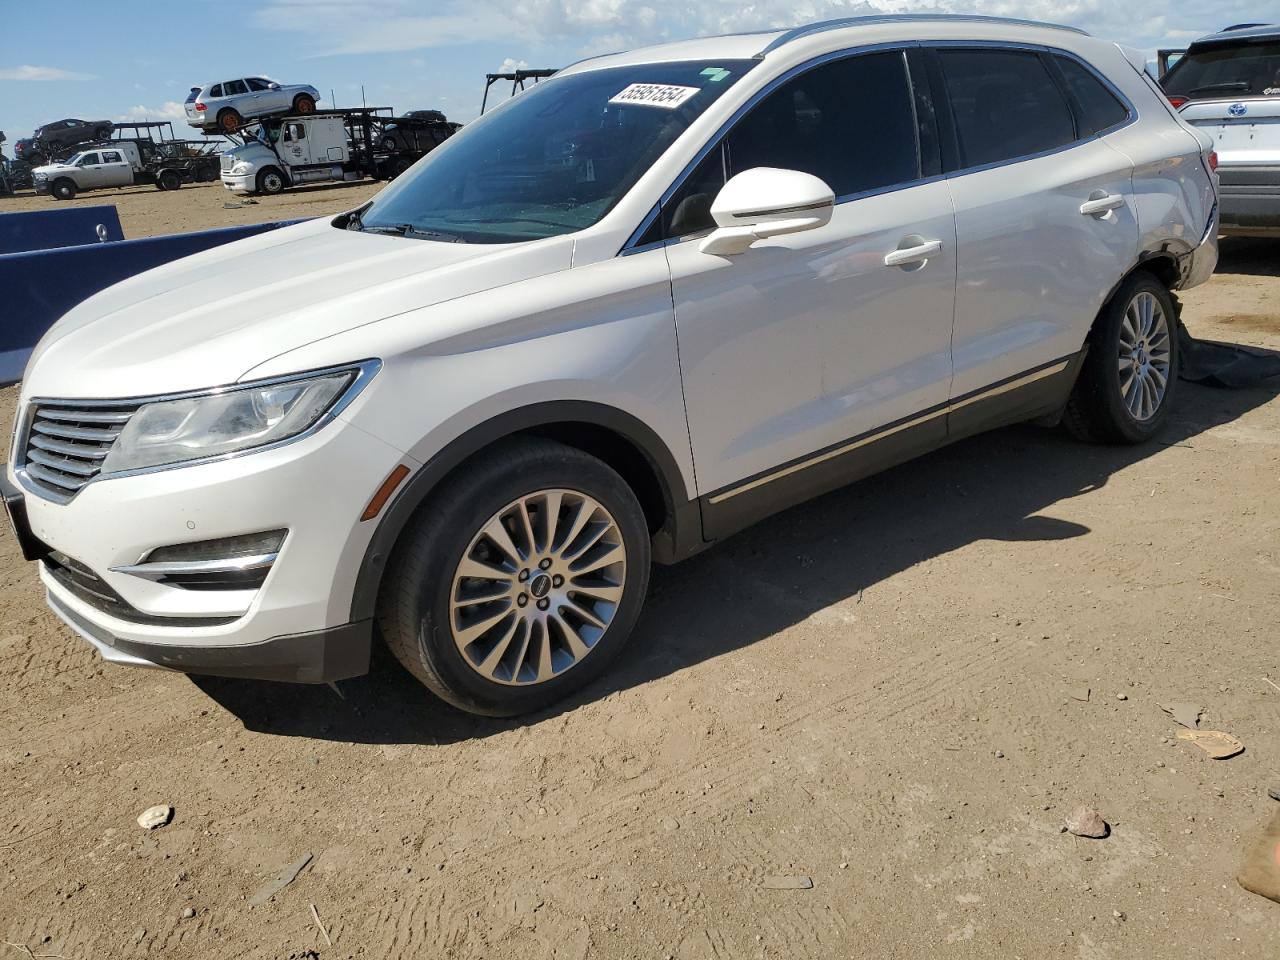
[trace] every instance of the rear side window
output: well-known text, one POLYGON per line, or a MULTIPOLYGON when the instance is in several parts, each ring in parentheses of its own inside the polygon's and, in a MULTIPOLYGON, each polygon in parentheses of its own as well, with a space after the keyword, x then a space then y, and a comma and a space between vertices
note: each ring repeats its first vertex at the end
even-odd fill
POLYGON ((1208 49, 1191 49, 1170 71, 1162 81, 1167 94, 1193 99, 1230 98, 1244 96, 1280 96, 1280 41, 1245 45, 1240 44, 1208 49))
POLYGON ((1069 57, 1055 55, 1055 60, 1071 93, 1079 106, 1078 124, 1080 137, 1090 136, 1123 122, 1128 116, 1128 108, 1087 68, 1079 62, 1069 57))
POLYGON ((940 51, 939 55, 954 118, 962 168, 1014 160, 1064 146, 1076 140, 1074 123, 1067 101, 1037 53, 1009 50, 955 49, 940 51))
POLYGON ((244 94, 248 91, 243 80, 236 80, 224 83, 225 95, 231 96, 244 94))
POLYGON ((112 151, 103 153, 103 163, 119 163, 123 161, 120 153, 112 151))
POLYGON ((851 57, 819 66, 783 84, 758 103, 699 164, 663 209, 664 236, 677 237, 712 229, 711 205, 727 177, 758 166, 802 171, 823 179, 839 198, 908 183, 920 178, 920 162, 915 130, 916 120, 903 52, 886 52, 851 57))

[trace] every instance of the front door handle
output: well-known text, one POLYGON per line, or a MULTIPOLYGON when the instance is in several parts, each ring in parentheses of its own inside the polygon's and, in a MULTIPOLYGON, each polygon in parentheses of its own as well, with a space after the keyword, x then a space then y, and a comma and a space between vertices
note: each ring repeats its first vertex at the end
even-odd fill
POLYGON ((887 266, 904 266, 923 262, 933 255, 941 251, 943 245, 941 240, 932 240, 908 247, 896 249, 885 255, 883 263, 887 266))
POLYGON ((1125 200, 1123 196, 1118 194, 1105 194, 1101 196, 1093 196, 1082 204, 1079 209, 1081 215, 1096 216, 1103 216, 1125 205, 1125 200))

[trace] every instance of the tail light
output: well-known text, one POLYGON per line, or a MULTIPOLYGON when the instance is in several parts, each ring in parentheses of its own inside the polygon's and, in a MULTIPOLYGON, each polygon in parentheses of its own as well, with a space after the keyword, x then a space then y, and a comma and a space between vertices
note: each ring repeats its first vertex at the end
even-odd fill
POLYGON ((1175 109, 1180 108, 1190 101, 1187 97, 1176 95, 1171 95, 1167 97, 1168 101, 1175 109))
POLYGON ((195 110, 198 112, 202 112, 206 111, 207 107, 205 104, 197 100, 194 105, 195 110))
POLYGON ((1210 150, 1206 158, 1210 172, 1216 172, 1219 164, 1219 158, 1217 152, 1213 150, 1210 150))

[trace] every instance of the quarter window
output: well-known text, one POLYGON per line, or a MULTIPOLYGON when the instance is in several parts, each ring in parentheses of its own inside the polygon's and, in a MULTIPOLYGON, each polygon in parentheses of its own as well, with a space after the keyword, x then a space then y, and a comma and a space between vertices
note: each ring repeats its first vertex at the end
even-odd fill
POLYGON ((1124 121, 1128 116, 1128 109, 1089 69, 1073 58, 1056 55, 1055 60, 1071 93, 1078 104, 1078 132, 1081 137, 1087 137, 1108 129, 1124 121))
POLYGON ((977 49, 949 49, 938 52, 954 117, 962 168, 1018 159, 1064 146, 1076 140, 1074 121, 1068 103, 1038 54, 1024 51, 977 49))
POLYGON ((854 56, 821 65, 783 84, 758 103, 700 163, 663 208, 664 236, 680 237, 714 228, 710 207, 727 177, 760 166, 802 171, 823 179, 839 198, 908 183, 921 177, 915 115, 903 52, 897 51, 854 56))
POLYGON ((223 84, 215 84, 209 89, 209 98, 223 97, 223 84))

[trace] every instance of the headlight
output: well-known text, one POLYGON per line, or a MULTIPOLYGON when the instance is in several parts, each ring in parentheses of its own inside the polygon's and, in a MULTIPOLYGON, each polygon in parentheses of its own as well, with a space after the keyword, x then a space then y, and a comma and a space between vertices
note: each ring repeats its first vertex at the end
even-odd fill
POLYGON ((103 464, 102 473, 107 474, 222 456, 272 444, 294 437, 310 428, 338 404, 349 402, 361 384, 379 368, 375 361, 353 368, 312 376, 225 389, 215 392, 147 403, 138 408, 119 434, 103 464))
POLYGON ((240 161, 233 165, 230 171, 231 175, 244 175, 250 172, 251 166, 248 162, 240 161))
POLYGON ((48 179, 48 174, 44 173, 38 173, 34 174, 34 181, 44 181, 48 179))

